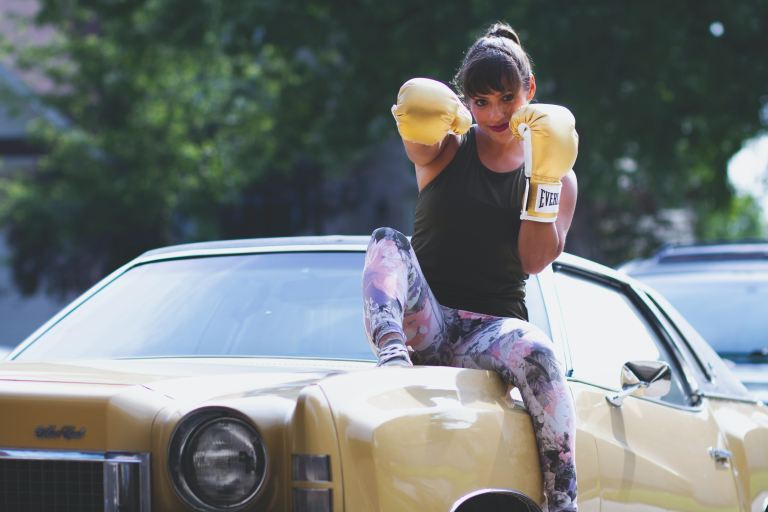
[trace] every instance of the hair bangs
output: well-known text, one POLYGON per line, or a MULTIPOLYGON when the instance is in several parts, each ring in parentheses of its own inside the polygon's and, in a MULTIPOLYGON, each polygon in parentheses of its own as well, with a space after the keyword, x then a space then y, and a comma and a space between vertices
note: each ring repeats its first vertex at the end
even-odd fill
POLYGON ((512 92, 517 93, 521 85, 519 72, 509 57, 501 52, 496 51, 475 60, 466 68, 461 87, 462 91, 466 97, 470 97, 497 92, 512 92))

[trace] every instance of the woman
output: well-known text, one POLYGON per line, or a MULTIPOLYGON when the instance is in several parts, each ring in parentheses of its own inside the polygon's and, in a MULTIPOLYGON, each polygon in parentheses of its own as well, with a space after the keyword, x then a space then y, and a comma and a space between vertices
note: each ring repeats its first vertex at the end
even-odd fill
POLYGON ((577 187, 573 170, 577 140, 572 117, 563 107, 530 104, 537 90, 529 59, 516 34, 507 24, 496 23, 470 47, 454 81, 464 101, 443 83, 421 78, 409 80, 401 87, 393 112, 409 159, 415 164, 419 192, 412 241, 391 228, 378 228, 371 237, 364 272, 364 305, 366 331, 382 365, 430 364, 492 370, 519 389, 532 418, 540 455, 545 494, 550 512, 576 511, 573 403, 548 337, 528 322, 524 301, 525 279, 549 265, 563 250, 576 203, 577 187))

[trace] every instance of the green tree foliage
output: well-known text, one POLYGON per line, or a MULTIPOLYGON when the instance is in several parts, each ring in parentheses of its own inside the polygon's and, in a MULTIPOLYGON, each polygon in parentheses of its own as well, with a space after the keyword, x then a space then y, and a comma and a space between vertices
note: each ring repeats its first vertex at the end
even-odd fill
MULTIPOLYGON (((580 184, 579 206, 568 249, 610 263, 630 257, 637 248, 652 244, 654 234, 639 221, 667 207, 688 207, 701 211, 698 234, 719 237, 733 217, 756 209, 734 202, 726 177, 726 162, 743 141, 765 129, 768 118, 768 2, 757 0, 728 4, 719 1, 629 2, 531 0, 503 3, 475 0, 460 2, 270 0, 45 0, 36 22, 55 27, 60 37, 49 46, 22 51, 23 64, 45 70, 59 86, 45 100, 70 120, 65 128, 40 123, 35 132, 47 153, 37 172, 2 183, 0 219, 9 231, 16 277, 25 290, 33 291, 42 279, 58 290, 78 289, 146 248, 173 242, 219 237, 282 234, 317 230, 318 188, 325 175, 342 172, 372 146, 395 134, 389 109, 400 83, 415 75, 450 81, 467 46, 492 22, 502 18, 516 27, 534 62, 540 101, 562 103, 574 111, 581 140, 577 172, 580 184)), ((749 221, 746 235, 760 228, 749 221)))
POLYGON ((727 208, 714 210, 700 213, 705 218, 698 226, 698 238, 704 240, 737 240, 750 239, 763 232, 764 226, 760 223, 761 216, 760 208, 753 197, 736 195, 727 208))
MULTIPOLYGON (((732 5, 714 1, 654 2, 550 2, 549 24, 541 15, 526 18, 531 41, 529 48, 538 61, 537 72, 549 82, 545 87, 557 101, 573 106, 581 136, 578 170, 580 185, 579 214, 575 228, 590 245, 581 251, 609 262, 616 261, 648 234, 634 229, 640 216, 656 214, 660 208, 686 207, 698 212, 697 234, 708 233, 705 225, 716 211, 731 211, 733 193, 727 181, 727 161, 748 137, 765 130, 768 119, 768 60, 759 56, 768 43, 768 2, 748 1, 732 5), (554 40, 536 34, 554 35, 554 40)), ((757 210, 746 208, 739 212, 754 219, 757 210)))

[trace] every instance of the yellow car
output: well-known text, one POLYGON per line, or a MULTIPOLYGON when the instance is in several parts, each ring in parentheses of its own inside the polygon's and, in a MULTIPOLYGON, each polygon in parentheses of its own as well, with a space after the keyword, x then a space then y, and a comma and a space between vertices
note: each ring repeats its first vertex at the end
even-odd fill
MULTIPOLYGON (((367 237, 311 237, 217 242, 171 247, 148 252, 104 279, 39 329, 0 363, 0 511, 179 511, 402 512, 545 511, 536 447, 530 419, 515 389, 508 390, 492 372, 444 367, 377 368, 362 328, 361 274, 367 237)), ((527 301, 531 320, 552 337, 568 377, 577 412, 577 463, 580 511, 629 511, 764 512, 768 503, 768 409, 754 399, 679 314, 652 290, 613 270, 564 254, 550 269, 529 279, 527 301)))

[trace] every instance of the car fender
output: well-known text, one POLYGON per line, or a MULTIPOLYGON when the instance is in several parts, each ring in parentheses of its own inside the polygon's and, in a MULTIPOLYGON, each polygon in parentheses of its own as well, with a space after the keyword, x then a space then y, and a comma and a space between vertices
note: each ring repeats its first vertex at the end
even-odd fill
POLYGON ((537 450, 530 417, 521 404, 511 400, 506 388, 496 374, 488 371, 441 367, 417 367, 413 368, 378 368, 331 377, 319 383, 332 409, 339 440, 346 510, 393 511, 405 510, 446 511, 466 496, 481 489, 505 489, 526 495, 538 503, 542 502, 541 479, 537 450))

